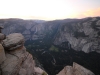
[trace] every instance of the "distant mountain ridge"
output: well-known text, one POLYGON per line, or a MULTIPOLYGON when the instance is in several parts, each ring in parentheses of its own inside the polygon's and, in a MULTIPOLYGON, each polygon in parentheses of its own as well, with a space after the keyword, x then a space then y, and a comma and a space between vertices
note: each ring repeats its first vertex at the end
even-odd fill
MULTIPOLYGON (((12 19, 0 20, 0 26, 4 26, 5 29, 3 31, 6 35, 11 33, 18 32, 22 33, 25 37, 26 40, 34 40, 43 39, 47 36, 49 36, 48 40, 49 38, 50 40, 50 36, 51 38, 54 42, 55 45, 59 45, 63 42, 68 42, 72 45, 70 46, 76 50, 80 51, 80 47, 81 49, 81 50, 87 53, 87 52, 91 51, 95 51, 100 52, 100 51, 97 47, 97 49, 95 49, 95 46, 93 50, 88 49, 91 47, 87 47, 87 45, 90 46, 90 45, 92 46, 97 39, 97 36, 99 39, 100 26, 99 28, 100 23, 99 22, 100 18, 99 17, 95 17, 93 18, 77 19, 73 19, 57 20, 51 21, 35 20, 31 20, 27 21, 29 20, 16 19, 12 19), (85 42, 87 44, 82 48, 81 48, 85 42), (93 40, 94 37, 96 39, 93 41, 93 40), (78 43, 80 43, 80 44, 78 47, 78 43), (92 42, 89 41, 92 40, 93 42, 92 42), (77 48, 79 47, 79 49, 77 48)), ((98 42, 96 43, 95 43, 96 44, 100 43, 98 42)), ((99 47, 99 45, 97 46, 99 47)))

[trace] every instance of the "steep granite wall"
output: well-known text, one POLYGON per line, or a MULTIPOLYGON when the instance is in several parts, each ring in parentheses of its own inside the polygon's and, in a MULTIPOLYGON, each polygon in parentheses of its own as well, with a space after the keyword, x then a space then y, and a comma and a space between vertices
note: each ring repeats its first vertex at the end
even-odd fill
POLYGON ((95 51, 99 53, 100 53, 100 18, 85 18, 87 19, 83 19, 78 22, 74 22, 66 23, 66 24, 61 26, 60 30, 59 30, 57 35, 56 36, 54 43, 55 45, 59 45, 63 42, 69 42, 69 43, 74 50, 79 51, 85 51, 83 52, 88 53, 94 51, 95 51))

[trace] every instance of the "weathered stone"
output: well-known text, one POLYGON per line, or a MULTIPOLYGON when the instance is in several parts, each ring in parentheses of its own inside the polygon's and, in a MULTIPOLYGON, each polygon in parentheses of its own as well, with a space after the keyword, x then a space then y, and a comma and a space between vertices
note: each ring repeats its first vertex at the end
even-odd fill
POLYGON ((4 40, 5 39, 5 35, 1 33, 0 34, 0 40, 4 40))
POLYGON ((16 50, 16 54, 14 51, 9 53, 6 53, 7 58, 6 59, 1 66, 2 71, 2 75, 17 75, 18 71, 19 72, 22 62, 25 58, 26 57, 25 54, 26 56, 24 48, 19 48, 21 49, 16 50))
POLYGON ((8 50, 13 50, 18 48, 22 46, 23 46, 24 42, 24 38, 22 34, 18 33, 13 33, 9 35, 8 35, 5 40, 3 40, 4 43, 3 44, 4 48, 8 50))
MULTIPOLYGON (((32 57, 32 54, 31 56, 28 52, 27 55, 24 60, 21 66, 25 71, 26 69, 26 75, 31 75, 35 73, 34 69, 35 65, 35 63, 32 57)), ((20 75, 21 75, 21 74, 20 73, 20 75)))
POLYGON ((73 75, 73 70, 72 66, 66 66, 66 68, 65 66, 63 70, 59 72, 60 73, 56 75, 73 75))
POLYGON ((39 75, 43 75, 44 72, 45 74, 46 75, 48 74, 40 68, 39 67, 35 67, 34 70, 35 70, 35 74, 39 75))
POLYGON ((27 71, 25 69, 21 68, 19 72, 19 75, 26 75, 27 73, 27 71))
POLYGON ((24 44, 24 36, 23 38, 22 34, 18 33, 14 33, 9 35, 8 35, 6 39, 4 40, 3 40, 3 46, 0 43, 0 75, 42 75, 44 71, 42 69, 35 67, 35 61, 33 59, 32 55, 27 52, 25 47, 23 46, 24 44), (3 47, 6 47, 5 48, 6 54, 4 51, 3 47), (11 51, 6 51, 9 50, 11 51))
POLYGON ((27 52, 25 47, 21 47, 19 48, 18 48, 12 51, 7 52, 6 55, 7 56, 6 61, 5 59, 1 66, 2 71, 2 75, 38 75, 38 74, 42 75, 43 72, 46 72, 41 69, 39 69, 39 71, 36 70, 35 63, 32 57, 32 55, 27 52))
POLYGON ((2 64, 2 63, 6 58, 3 46, 0 44, 0 64, 2 64))
POLYGON ((94 73, 87 69, 78 64, 74 62, 73 64, 73 68, 72 66, 67 66, 61 71, 56 75, 96 75, 94 73))
POLYGON ((73 67, 74 75, 96 75, 94 73, 80 65, 74 62, 73 65, 73 67))

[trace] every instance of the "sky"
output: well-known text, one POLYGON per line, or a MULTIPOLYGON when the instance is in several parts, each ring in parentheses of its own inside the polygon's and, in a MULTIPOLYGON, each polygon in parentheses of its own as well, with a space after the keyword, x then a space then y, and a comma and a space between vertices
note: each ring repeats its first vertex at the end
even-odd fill
POLYGON ((0 0, 0 18, 14 18, 29 19, 34 19, 49 20, 61 19, 72 18, 80 18, 91 17, 100 16, 100 0, 0 0))

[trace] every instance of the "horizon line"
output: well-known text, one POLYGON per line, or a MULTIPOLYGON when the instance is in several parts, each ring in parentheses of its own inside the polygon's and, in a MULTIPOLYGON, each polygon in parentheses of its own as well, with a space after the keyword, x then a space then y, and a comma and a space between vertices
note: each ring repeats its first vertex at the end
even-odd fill
POLYGON ((15 18, 17 17, 13 18, 0 18, 0 20, 3 19, 16 19, 29 20, 37 20, 50 21, 59 20, 72 19, 82 19, 89 18, 93 18, 100 17, 100 16, 95 16, 91 17, 93 16, 87 16, 89 17, 77 18, 69 18, 57 19, 48 19, 50 20, 44 19, 39 19, 35 18, 37 19, 33 18, 26 18, 28 19, 22 18, 15 18))

